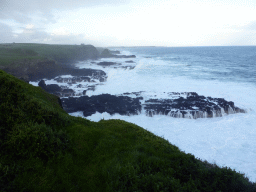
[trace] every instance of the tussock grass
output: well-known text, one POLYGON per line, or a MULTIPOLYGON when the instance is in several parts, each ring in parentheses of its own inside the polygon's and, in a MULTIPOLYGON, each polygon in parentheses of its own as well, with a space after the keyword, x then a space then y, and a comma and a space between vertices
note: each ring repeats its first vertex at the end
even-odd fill
POLYGON ((70 116, 62 110, 58 103, 58 98, 45 92, 40 88, 29 85, 0 70, 0 191, 103 191, 256 191, 256 184, 249 181, 244 175, 236 172, 227 167, 222 168, 199 160, 190 154, 186 154, 168 141, 151 133, 136 125, 119 120, 103 120, 97 123, 77 117, 70 116))

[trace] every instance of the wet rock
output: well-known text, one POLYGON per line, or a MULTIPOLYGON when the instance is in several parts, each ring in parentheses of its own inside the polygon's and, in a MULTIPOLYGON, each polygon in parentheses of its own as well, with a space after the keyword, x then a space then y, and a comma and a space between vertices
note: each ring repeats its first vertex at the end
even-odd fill
POLYGON ((115 55, 111 53, 108 49, 104 49, 100 55, 100 57, 105 58, 112 57, 115 55))
POLYGON ((41 80, 38 84, 39 86, 45 90, 47 89, 47 87, 44 80, 41 80))
POLYGON ((130 60, 128 61, 124 61, 127 63, 136 63, 134 61, 130 60))
POLYGON ((74 92, 75 93, 72 89, 64 89, 63 91, 62 89, 61 95, 62 93, 62 97, 70 97, 74 96, 74 92))
POLYGON ((93 86, 88 86, 88 90, 95 91, 95 85, 91 85, 93 86))
POLYGON ((90 77, 82 76, 78 76, 76 77, 58 77, 53 80, 55 80, 59 83, 66 83, 75 84, 81 82, 90 82, 91 80, 91 78, 90 77))
MULTIPOLYGON (((140 114, 143 110, 147 116, 162 115, 178 118, 191 118, 189 119, 206 118, 221 117, 228 114, 239 113, 245 113, 245 110, 236 107, 232 101, 227 101, 222 98, 213 98, 209 97, 201 96, 194 92, 175 92, 165 93, 170 98, 160 99, 156 99, 154 94, 150 96, 148 94, 149 99, 146 99, 144 103, 140 101, 145 99, 141 96, 147 93, 143 92, 135 92, 129 93, 127 92, 121 95, 114 95, 106 94, 88 97, 89 96, 83 96, 79 98, 62 98, 63 109, 70 113, 70 112, 83 111, 84 116, 89 116, 97 112, 101 113, 106 112, 112 115, 112 114, 117 113, 121 115, 133 115, 140 114)), ((92 86, 87 89, 92 90, 95 88, 92 86)), ((83 95, 85 95, 87 91, 83 91, 83 95)))
MULTIPOLYGON (((197 93, 191 92, 187 93, 187 97, 181 97, 172 99, 150 99, 145 101, 144 108, 146 112, 146 115, 150 116, 159 115, 167 115, 172 117, 185 118, 192 118, 190 119, 202 118, 221 117, 228 114, 239 113, 245 113, 244 110, 234 106, 234 102, 229 102, 221 98, 215 98, 200 96, 197 93)), ((173 93, 175 96, 183 94, 181 93, 173 93)), ((184 92, 183 95, 184 96, 184 92)))
POLYGON ((55 84, 49 84, 51 85, 47 85, 46 91, 53 94, 59 94, 57 93, 62 91, 62 89, 59 85, 55 84))
POLYGON ((103 94, 101 95, 94 96, 88 97, 89 96, 84 96, 77 98, 63 98, 62 101, 63 108, 69 113, 79 111, 83 111, 84 116, 89 116, 97 112, 101 113, 106 112, 112 115, 116 113, 120 114, 121 115, 135 115, 140 113, 141 109, 140 98, 132 98, 125 96, 116 96, 108 94, 103 94))
POLYGON ((61 95, 58 93, 62 91, 62 88, 56 84, 54 84, 46 85, 44 80, 41 80, 38 84, 39 86, 49 93, 59 96, 61 95))
POLYGON ((117 65, 117 63, 113 62, 107 62, 103 61, 105 62, 101 62, 96 65, 105 66, 117 65))
POLYGON ((136 58, 136 55, 116 55, 113 57, 118 58, 136 58))
POLYGON ((134 66, 122 66, 122 68, 129 69, 134 69, 136 67, 134 66))
POLYGON ((52 84, 46 85, 44 80, 41 80, 38 85, 44 89, 46 91, 51 94, 53 94, 59 97, 69 97, 74 96, 74 90, 70 89, 62 89, 59 85, 55 84, 52 84))

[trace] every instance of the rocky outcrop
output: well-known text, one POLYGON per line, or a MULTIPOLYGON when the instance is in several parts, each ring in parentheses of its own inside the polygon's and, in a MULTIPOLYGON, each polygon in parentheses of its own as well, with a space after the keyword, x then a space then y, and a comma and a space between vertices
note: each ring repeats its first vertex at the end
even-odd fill
POLYGON ((136 63, 134 61, 130 60, 128 61, 124 61, 127 63, 136 63))
POLYGON ((56 52, 50 53, 47 55, 50 59, 51 58, 61 64, 70 64, 75 63, 79 61, 82 61, 90 59, 98 59, 100 55, 99 51, 93 46, 91 45, 86 45, 82 44, 80 45, 50 45, 49 48, 51 49, 55 49, 59 50, 56 52))
POLYGON ((133 98, 125 96, 116 96, 108 94, 104 94, 95 96, 87 97, 89 96, 84 96, 77 98, 63 98, 62 101, 62 105, 65 111, 69 113, 79 111, 83 111, 84 117, 89 116, 97 112, 101 113, 106 112, 112 115, 116 113, 120 114, 121 115, 136 115, 140 113, 141 111, 141 105, 140 100, 143 98, 133 98))
POLYGON ((121 54, 120 51, 116 50, 110 50, 110 53, 115 54, 121 54))
POLYGON ((31 49, 21 49, 23 48, 17 49, 12 54, 12 49, 6 49, 9 54, 15 57, 21 58, 11 63, 7 66, 0 66, 1 69, 27 82, 32 81, 37 81, 44 78, 50 79, 55 77, 59 75, 67 74, 70 70, 72 65, 73 64, 79 61, 82 61, 90 59, 98 59, 100 55, 98 50, 94 46, 90 45, 48 45, 46 44, 41 46, 32 46, 31 49), (42 46, 43 46, 45 50, 53 50, 51 51, 42 51, 42 46), (28 56, 32 58, 27 59, 23 59, 28 56), (39 59, 38 58, 38 56, 42 57, 39 59), (19 51, 17 54, 17 50, 19 51))
POLYGON ((134 55, 115 55, 115 58, 136 58, 136 56, 134 55))
POLYGON ((166 115, 171 117, 180 118, 191 118, 189 119, 205 118, 220 117, 228 114, 239 113, 245 113, 245 110, 239 108, 235 106, 233 102, 229 102, 221 98, 215 98, 200 96, 196 93, 192 92, 178 93, 168 93, 171 99, 148 99, 146 100, 141 97, 141 92, 132 93, 132 94, 137 96, 135 97, 130 97, 131 93, 130 93, 126 93, 120 96, 116 96, 107 94, 100 95, 91 97, 85 96, 78 98, 63 98, 62 101, 63 108, 68 112, 84 111, 84 116, 89 116, 97 112, 101 113, 106 112, 111 114, 118 113, 121 115, 135 115, 140 113, 144 113, 148 116, 161 115, 166 115), (143 99, 145 101, 143 104, 143 99))
POLYGON ((119 65, 117 63, 113 62, 109 62, 103 61, 105 62, 101 62, 97 63, 97 65, 104 66, 119 65))
POLYGON ((54 79, 57 83, 66 83, 66 84, 59 86, 56 84, 52 84, 46 85, 44 80, 42 80, 37 84, 41 87, 46 91, 57 96, 62 97, 82 96, 85 95, 87 90, 89 90, 94 91, 96 86, 101 82, 104 82, 107 78, 106 74, 102 71, 101 70, 81 69, 81 72, 79 69, 78 71, 74 70, 70 70, 70 74, 80 74, 90 75, 88 76, 73 76, 69 75, 65 76, 59 76, 54 79), (79 92, 75 92, 73 89, 77 90, 75 89, 78 88, 79 92), (75 87, 72 89, 68 88, 71 86, 75 87))
POLYGON ((46 59, 44 60, 31 60, 26 59, 18 61, 14 64, 10 65, 10 67, 3 67, 2 70, 22 80, 26 81, 26 82, 39 80, 43 78, 52 78, 56 76, 61 72, 63 67, 62 67, 55 62, 56 61, 46 59))
POLYGON ((134 55, 119 55, 120 54, 119 50, 118 52, 107 50, 109 49, 104 49, 100 55, 101 58, 136 58, 136 56, 134 55), (117 52, 118 54, 117 56, 116 54, 117 52))
POLYGON ((62 88, 56 84, 54 84, 46 85, 44 80, 42 80, 37 84, 47 92, 55 95, 60 97, 61 95, 60 93, 62 92, 62 88))
MULTIPOLYGON (((187 97, 181 97, 173 99, 150 99, 145 101, 144 108, 147 116, 161 115, 165 115, 173 117, 182 118, 189 118, 193 119, 202 118, 221 117, 228 114, 239 113, 245 113, 244 110, 234 106, 234 102, 229 102, 221 98, 215 98, 200 96, 196 93, 192 92, 188 92, 190 93, 185 93, 187 97)), ((174 96, 180 93, 173 93, 174 96)))
POLYGON ((54 79, 55 80, 59 83, 69 83, 74 84, 80 82, 95 82, 95 80, 99 80, 97 81, 102 82, 106 81, 107 77, 106 73, 105 72, 101 70, 89 69, 74 69, 70 68, 70 69, 65 70, 65 72, 62 72, 62 74, 54 79), (73 77, 61 77, 61 75, 70 75, 73 77))
MULTIPOLYGON (((59 97, 71 97, 76 96, 75 93, 75 91, 71 89, 65 89, 64 87, 64 89, 56 84, 52 84, 46 85, 44 80, 41 80, 38 85, 42 88, 47 92, 51 94, 53 94, 59 97)), ((83 90, 83 95, 87 94, 86 93, 86 89, 84 92, 83 90)))
POLYGON ((101 52, 100 57, 104 58, 113 57, 115 56, 115 55, 111 53, 108 49, 105 49, 101 52))

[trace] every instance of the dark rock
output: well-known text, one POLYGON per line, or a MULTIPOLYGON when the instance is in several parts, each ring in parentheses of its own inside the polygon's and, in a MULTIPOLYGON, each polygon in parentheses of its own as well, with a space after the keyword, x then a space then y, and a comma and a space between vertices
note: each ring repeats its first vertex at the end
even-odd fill
MULTIPOLYGON (((59 83, 67 83, 74 84, 80 82, 90 82, 91 80, 91 78, 90 77, 82 76, 77 76, 75 77, 58 77, 53 80, 55 80, 59 83)), ((98 77, 101 78, 103 77, 98 77)))
MULTIPOLYGON (((235 107, 233 102, 229 102, 221 98, 215 98, 200 96, 197 93, 191 92, 187 94, 187 98, 181 97, 174 99, 150 99, 145 102, 144 109, 146 110, 146 114, 149 116, 158 115, 156 114, 167 115, 172 117, 187 118, 201 118, 220 117, 224 115, 236 113, 245 113, 245 111, 239 108, 235 107)), ((173 93, 176 95, 180 95, 182 93, 173 93)))
POLYGON ((120 51, 116 50, 112 50, 114 51, 110 51, 110 53, 115 54, 120 54, 120 51))
POLYGON ((100 57, 104 58, 113 57, 114 56, 108 49, 104 49, 102 53, 101 52, 100 57))
POLYGON ((49 93, 59 96, 61 95, 59 94, 62 90, 63 89, 56 84, 54 84, 46 85, 44 80, 41 80, 38 84, 39 86, 49 93))
POLYGON ((93 96, 89 97, 87 96, 83 96, 79 98, 62 98, 62 102, 64 110, 65 110, 70 113, 70 112, 83 111, 84 116, 89 116, 97 112, 101 113, 106 112, 112 115, 116 113, 120 114, 121 115, 135 115, 140 113, 141 111, 141 105, 139 100, 141 99, 137 98, 132 98, 125 96, 116 96, 108 94, 103 94, 101 95, 93 96))
MULTIPOLYGON (((69 75, 76 76, 73 78, 77 79, 82 78, 80 79, 86 81, 84 80, 90 81, 90 77, 92 77, 96 79, 102 79, 102 78, 106 79, 106 77, 107 77, 105 72, 101 70, 91 69, 81 69, 69 67, 63 66, 65 67, 55 67, 53 66, 55 65, 47 67, 47 66, 43 69, 38 70, 41 72, 34 72, 29 76, 29 80, 32 81, 37 81, 44 78, 47 79, 52 79, 56 77, 57 76, 65 75, 69 75)), ((58 80, 59 79, 61 82, 61 78, 55 78, 58 80)))
POLYGON ((83 86, 84 85, 80 84, 75 87, 77 88, 82 88, 83 86))
POLYGON ((91 86, 88 86, 88 90, 95 91, 95 85, 91 86))
POLYGON ((62 93, 62 97, 70 97, 74 96, 74 91, 71 89, 64 89, 63 91, 62 89, 61 95, 62 93))
POLYGON ((96 65, 105 66, 117 65, 117 63, 113 62, 101 62, 96 65))
POLYGON ((51 85, 47 85, 46 91, 53 94, 57 94, 57 93, 62 91, 62 89, 59 85, 55 84, 49 84, 51 85))
POLYGON ((38 87, 39 86, 45 90, 47 89, 47 87, 44 80, 42 80, 38 83, 38 87))
POLYGON ((47 85, 45 84, 44 80, 41 80, 38 85, 44 89, 46 91, 51 94, 53 94, 59 97, 67 97, 74 96, 74 90, 70 89, 63 89, 59 86, 57 84, 53 84, 47 85))
POLYGON ((136 67, 134 66, 122 66, 122 68, 129 69, 134 69, 136 67))
POLYGON ((119 50, 118 52, 114 52, 107 49, 104 49, 102 53, 101 52, 100 57, 105 58, 113 58, 111 57, 116 58, 136 58, 136 56, 134 55, 117 55, 115 54, 120 54, 119 50))
POLYGON ((118 58, 136 58, 136 56, 134 55, 116 55, 113 57, 118 58))
POLYGON ((136 63, 134 61, 130 60, 128 61, 124 61, 127 63, 136 63))
MULTIPOLYGON (((133 92, 131 93, 125 93, 120 96, 113 96, 115 95, 106 94, 88 97, 89 96, 83 96, 79 98, 62 98, 63 109, 70 113, 70 112, 83 111, 84 116, 89 116, 97 112, 101 113, 106 112, 110 114, 118 113, 121 115, 135 115, 141 113, 142 109, 145 110, 147 116, 161 115, 165 115, 177 118, 190 118, 192 119, 203 118, 220 117, 224 115, 236 113, 245 113, 245 110, 239 108, 234 105, 234 102, 224 100, 223 98, 214 98, 201 96, 194 92, 183 92, 179 93, 177 92, 167 93, 172 98, 168 99, 150 99, 146 100, 144 104, 141 104, 140 100, 144 100, 141 96, 142 92, 133 92), (135 98, 131 98, 135 96, 135 98)), ((88 88, 88 90, 93 89, 93 86, 88 88)), ((83 91, 83 95, 85 95, 87 91, 83 91)))

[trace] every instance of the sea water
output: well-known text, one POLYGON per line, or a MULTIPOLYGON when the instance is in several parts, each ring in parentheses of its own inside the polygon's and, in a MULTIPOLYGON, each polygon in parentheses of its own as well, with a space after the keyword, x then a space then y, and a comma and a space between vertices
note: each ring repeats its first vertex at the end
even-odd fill
MULTIPOLYGON (((101 69, 106 72, 108 77, 106 82, 101 85, 97 86, 95 91, 88 91, 87 95, 96 95, 104 93, 115 94, 122 94, 126 92, 133 92, 144 91, 142 97, 167 98, 167 92, 195 92, 200 95, 218 98, 223 98, 228 101, 233 101, 237 107, 244 109, 248 112, 244 113, 233 114, 215 118, 188 119, 176 118, 160 115, 149 117, 143 114, 132 116, 123 116, 116 114, 112 116, 106 113, 97 113, 87 118, 93 121, 98 121, 102 119, 120 119, 134 123, 155 134, 162 137, 178 147, 184 152, 193 154, 196 157, 222 167, 226 166, 244 174, 248 177, 250 181, 256 182, 256 47, 251 47, 182 47, 178 48, 162 47, 133 47, 109 48, 113 50, 120 50, 122 54, 130 55, 134 54, 137 58, 108 58, 102 59, 96 62, 108 61, 131 66, 126 68, 118 67, 104 67, 93 64, 89 61, 77 63, 76 67, 85 68, 101 69)), ((82 116, 81 112, 72 113, 72 115, 82 116)))

